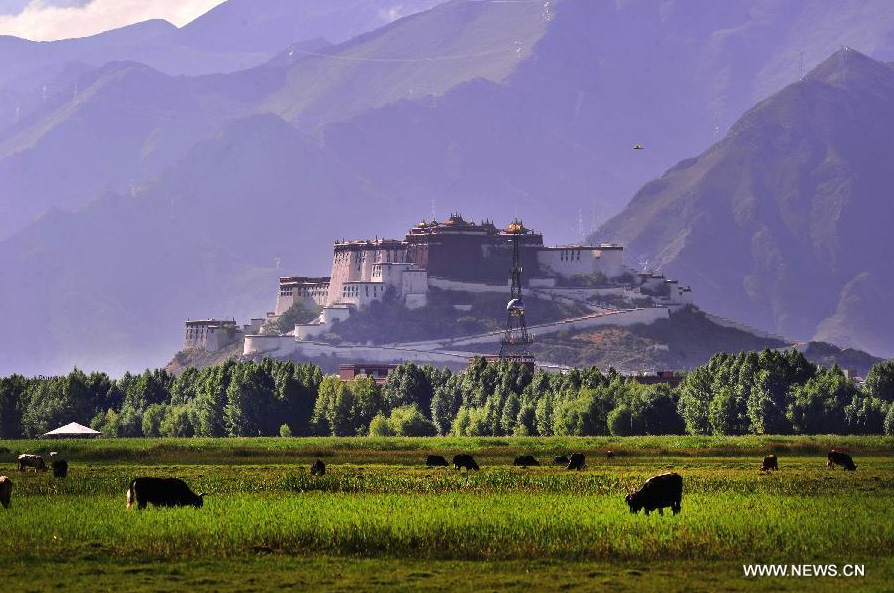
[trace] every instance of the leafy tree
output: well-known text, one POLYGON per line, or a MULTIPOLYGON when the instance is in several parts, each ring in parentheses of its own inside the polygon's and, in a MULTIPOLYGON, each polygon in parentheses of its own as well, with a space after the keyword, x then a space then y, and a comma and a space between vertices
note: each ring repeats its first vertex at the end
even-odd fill
POLYGON ((105 413, 99 412, 93 419, 90 424, 90 427, 102 433, 104 437, 116 437, 119 433, 119 427, 118 414, 112 409, 108 409, 105 413))
POLYGON ((487 424, 487 411, 483 408, 477 408, 463 407, 460 410, 453 425, 452 430, 453 436, 489 436, 490 432, 490 428, 487 424))
POLYGON ((193 411, 188 404, 182 404, 180 405, 171 405, 167 407, 167 411, 159 427, 159 433, 164 437, 192 437, 195 433, 193 411))
POLYGON ((500 423, 501 432, 506 435, 510 435, 514 434, 521 406, 518 396, 512 391, 504 402, 500 423))
POLYGON ((748 433, 748 418, 746 408, 746 399, 740 394, 735 392, 731 386, 723 386, 712 399, 709 405, 709 421, 711 428, 711 433, 717 435, 741 435, 748 433))
POLYGON ((884 433, 889 436, 894 435, 894 404, 891 404, 886 415, 884 423, 884 433))
POLYGON ((513 436, 532 436, 536 435, 536 408, 533 402, 526 398, 520 405, 519 411, 517 415, 513 432, 513 436))
POLYGON ((239 366, 227 389, 227 403, 224 409, 224 418, 229 436, 254 436, 278 434, 279 419, 276 396, 272 376, 257 364, 248 363, 239 366))
POLYGON ((844 408, 845 424, 849 433, 854 434, 883 434, 885 418, 891 404, 878 398, 855 395, 851 403, 844 408))
POLYGON ((358 376, 348 383, 347 387, 354 397, 354 409, 351 415, 351 420, 355 427, 355 434, 365 433, 374 416, 383 411, 384 405, 383 398, 379 387, 373 378, 369 377, 358 376))
POLYGON ((0 438, 7 439, 17 439, 23 437, 22 426, 22 409, 27 403, 25 398, 28 387, 28 382, 22 375, 12 375, 8 377, 0 378, 0 438))
POLYGON ((227 403, 227 392, 233 374, 238 366, 234 361, 228 361, 221 365, 214 366, 201 371, 197 379, 196 397, 193 403, 197 419, 196 432, 199 436, 216 437, 224 436, 228 433, 224 415, 224 410, 227 403))
POLYGON ((319 317, 321 310, 319 307, 306 308, 303 302, 299 301, 293 304, 281 315, 273 321, 265 322, 262 333, 267 333, 284 334, 293 330, 296 324, 307 324, 313 322, 319 317))
POLYGON ((394 436, 395 434, 387 417, 383 413, 379 413, 372 420, 369 427, 369 435, 375 437, 387 437, 394 436))
POLYGON ((437 430, 433 423, 420 413, 419 409, 414 405, 404 406, 392 410, 388 422, 394 434, 398 436, 419 437, 436 436, 437 430))
POLYGON ((648 387, 641 391, 636 403, 634 410, 638 416, 637 424, 642 428, 638 434, 651 435, 681 435, 685 433, 685 423, 678 413, 674 391, 667 384, 656 384, 648 387))
POLYGON ((279 433, 280 437, 287 438, 292 437, 292 431, 288 424, 283 424, 280 428, 279 433))
POLYGON ((311 425, 311 420, 319 386, 322 380, 322 373, 317 365, 298 365, 288 362, 275 367, 275 387, 279 401, 282 418, 292 429, 294 433, 303 435, 312 434, 311 425))
POLYGON ((746 405, 750 431, 755 434, 789 434, 792 430, 791 424, 785 416, 788 397, 787 388, 779 379, 766 370, 760 370, 755 378, 755 382, 750 392, 746 405))
POLYGON ((461 388, 461 377, 453 375, 435 389, 431 407, 431 418, 437 429, 439 435, 444 435, 449 434, 455 418, 462 404, 463 400, 461 388))
POLYGON ((535 408, 535 423, 537 434, 544 436, 551 436, 554 434, 553 429, 554 403, 554 397, 552 392, 546 392, 539 400, 535 408))
POLYGON ((167 413, 167 406, 163 404, 151 404, 146 409, 142 416, 141 428, 143 437, 157 437, 161 436, 160 427, 167 413))
POLYGON ((873 366, 867 376, 863 387, 866 394, 872 397, 885 401, 890 402, 894 401, 894 359, 883 362, 881 362, 873 366))
POLYGON ((612 436, 630 436, 635 434, 634 426, 633 413, 630 407, 627 403, 622 403, 612 410, 609 414, 607 419, 607 423, 609 431, 612 436))
POLYGON ((726 355, 714 355, 707 365, 698 368, 688 374, 681 385, 681 393, 679 401, 679 412, 685 423, 687 432, 694 435, 706 435, 711 434, 712 429, 709 419, 710 402, 714 399, 712 366, 717 367, 721 361, 719 357, 726 355))
POLYGON ((564 400, 556 407, 554 415, 553 429, 556 435, 580 436, 603 435, 608 434, 606 401, 601 392, 591 389, 585 388, 580 390, 577 396, 564 400))
POLYGON ((836 365, 833 369, 823 369, 802 385, 795 385, 792 389, 792 399, 786 415, 796 431, 802 434, 842 434, 848 431, 845 422, 845 406, 852 401, 858 390, 836 365))
POLYGON ((180 405, 188 403, 195 399, 199 392, 199 381, 200 373, 198 369, 190 367, 184 370, 181 374, 174 379, 171 386, 170 403, 174 405, 180 405))
POLYGON ((59 426, 74 421, 87 422, 94 417, 99 409, 96 398, 90 388, 90 378, 77 368, 65 376, 53 377, 29 382, 27 397, 28 407, 22 413, 22 429, 25 436, 35 437, 59 426))
POLYGON ((386 410, 391 410, 397 407, 416 404, 419 409, 430 411, 433 394, 433 390, 430 380, 430 375, 422 368, 411 362, 407 362, 399 365, 389 373, 388 377, 382 389, 382 393, 386 410))

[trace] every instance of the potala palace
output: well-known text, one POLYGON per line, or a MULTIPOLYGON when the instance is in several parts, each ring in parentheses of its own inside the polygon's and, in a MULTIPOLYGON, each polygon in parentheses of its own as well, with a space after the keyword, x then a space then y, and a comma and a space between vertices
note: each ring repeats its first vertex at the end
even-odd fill
MULTIPOLYGON (((184 348, 214 351, 244 337, 244 354, 287 356, 305 352, 308 356, 323 354, 375 360, 409 359, 442 363, 446 358, 467 355, 461 347, 495 340, 492 334, 457 339, 371 347, 334 345, 314 341, 355 312, 387 297, 396 299, 409 309, 425 307, 431 288, 475 293, 507 291, 507 275, 512 261, 511 234, 489 221, 473 223, 454 213, 447 221, 419 222, 401 239, 385 239, 341 241, 334 244, 332 269, 330 277, 281 277, 274 310, 240 328, 234 322, 211 319, 187 321, 184 348), (285 334, 270 332, 268 322, 276 320, 295 304, 321 312, 313 323, 299 324, 285 334)), ((691 289, 654 272, 640 272, 624 267, 624 249, 617 244, 545 246, 541 234, 523 227, 520 242, 526 292, 539 298, 586 304, 593 314, 531 329, 542 335, 555 331, 606 325, 628 325, 666 318, 672 309, 692 302, 691 289), (630 307, 599 305, 600 300, 610 295, 615 303, 630 302, 630 307), (641 304, 648 297, 649 306, 641 304)))

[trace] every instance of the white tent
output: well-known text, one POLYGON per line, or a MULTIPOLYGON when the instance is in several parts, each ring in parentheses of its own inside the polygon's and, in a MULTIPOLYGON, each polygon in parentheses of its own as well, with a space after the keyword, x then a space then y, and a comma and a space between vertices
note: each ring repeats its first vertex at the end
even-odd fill
POLYGON ((90 428, 74 422, 73 422, 66 425, 41 435, 46 438, 89 438, 99 436, 101 433, 90 428))

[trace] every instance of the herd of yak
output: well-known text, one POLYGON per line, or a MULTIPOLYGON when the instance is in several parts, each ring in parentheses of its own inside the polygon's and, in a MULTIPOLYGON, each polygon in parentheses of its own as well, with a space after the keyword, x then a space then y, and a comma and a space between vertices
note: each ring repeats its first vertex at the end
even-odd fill
MULTIPOLYGON (((192 506, 202 508, 204 493, 195 494, 183 480, 176 478, 138 477, 131 481, 126 492, 127 508, 131 508, 136 504, 138 509, 144 509, 150 503, 156 506, 192 506)), ((638 491, 630 490, 625 499, 632 513, 636 513, 643 508, 647 516, 654 509, 663 515, 663 509, 669 507, 675 515, 680 512, 683 478, 678 473, 665 473, 648 479, 638 491)), ((28 467, 38 472, 48 470, 42 456, 33 454, 18 455, 19 471, 23 473, 28 467)), ((841 466, 846 470, 855 471, 856 466, 850 455, 833 449, 828 454, 828 467, 841 466)), ((567 470, 582 470, 586 460, 582 453, 573 453, 570 457, 558 456, 552 460, 555 465, 565 465, 567 470)), ((476 472, 480 469, 473 457, 467 453, 453 456, 453 468, 476 472)), ((7 509, 10 505, 12 482, 7 476, 0 476, 0 505, 7 509)), ((53 474, 57 478, 65 478, 68 474, 68 464, 66 460, 57 457, 55 453, 51 453, 53 474)), ((540 466, 539 461, 531 455, 523 455, 515 458, 514 465, 523 467, 540 466)), ((767 455, 763 461, 761 471, 779 470, 777 455, 767 455)), ((441 455, 428 455, 426 465, 432 467, 442 466, 449 467, 447 460, 441 455)), ((326 468, 322 460, 318 459, 311 465, 311 474, 315 476, 325 476, 326 468)), ((605 455, 610 458, 615 455, 609 450, 605 455)))

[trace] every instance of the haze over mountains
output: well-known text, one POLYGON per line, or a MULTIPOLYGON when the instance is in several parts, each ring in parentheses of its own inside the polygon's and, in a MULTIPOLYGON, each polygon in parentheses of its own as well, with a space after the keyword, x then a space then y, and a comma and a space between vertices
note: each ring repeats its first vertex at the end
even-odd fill
MULTIPOLYGON (((398 4, 411 11, 435 3, 362 0, 347 3, 231 0, 187 27, 173 32, 163 23, 146 23, 104 35, 126 40, 127 53, 104 49, 92 55, 132 61, 99 64, 72 48, 101 43, 101 37, 45 44, 72 59, 52 62, 51 75, 29 70, 16 84, 0 81, 0 310, 15 312, 5 325, 16 347, 0 349, 0 372, 46 372, 78 365, 115 371, 159 364, 178 346, 184 316, 246 316, 267 310, 278 273, 325 273, 332 238, 401 235, 416 219, 459 209, 469 218, 523 218, 553 243, 580 239, 579 218, 591 229, 594 210, 602 217, 618 212, 640 186, 686 156, 702 152, 753 103, 799 78, 802 51, 805 71, 846 42, 879 59, 894 59, 894 6, 884 2, 594 2, 590 0, 539 2, 448 2, 348 40, 398 4), (192 40, 181 45, 212 59, 175 57, 173 69, 152 49, 165 34, 192 40), (267 61, 244 71, 190 77, 171 74, 228 72, 263 55, 267 61), (349 23, 329 11, 359 3, 349 23), (44 100, 40 81, 52 77, 44 100)), ((627 227, 607 225, 598 239, 622 239, 627 227)), ((633 237, 631 265, 652 248, 633 237)), ((867 291, 859 281, 849 292, 845 311, 867 291)), ((702 277, 679 274, 701 294, 702 277)), ((28 42, 3 38, 0 42, 25 52, 28 42)))
POLYGON ((894 68, 848 49, 838 51, 799 82, 786 87, 745 114, 722 141, 695 158, 685 160, 642 188, 623 212, 606 224, 601 232, 616 236, 668 274, 682 276, 697 287, 700 304, 708 309, 796 338, 826 340, 894 357, 894 318, 888 313, 894 288, 894 251, 887 239, 894 222, 894 203, 891 199, 894 171, 890 165, 894 149, 894 68))

